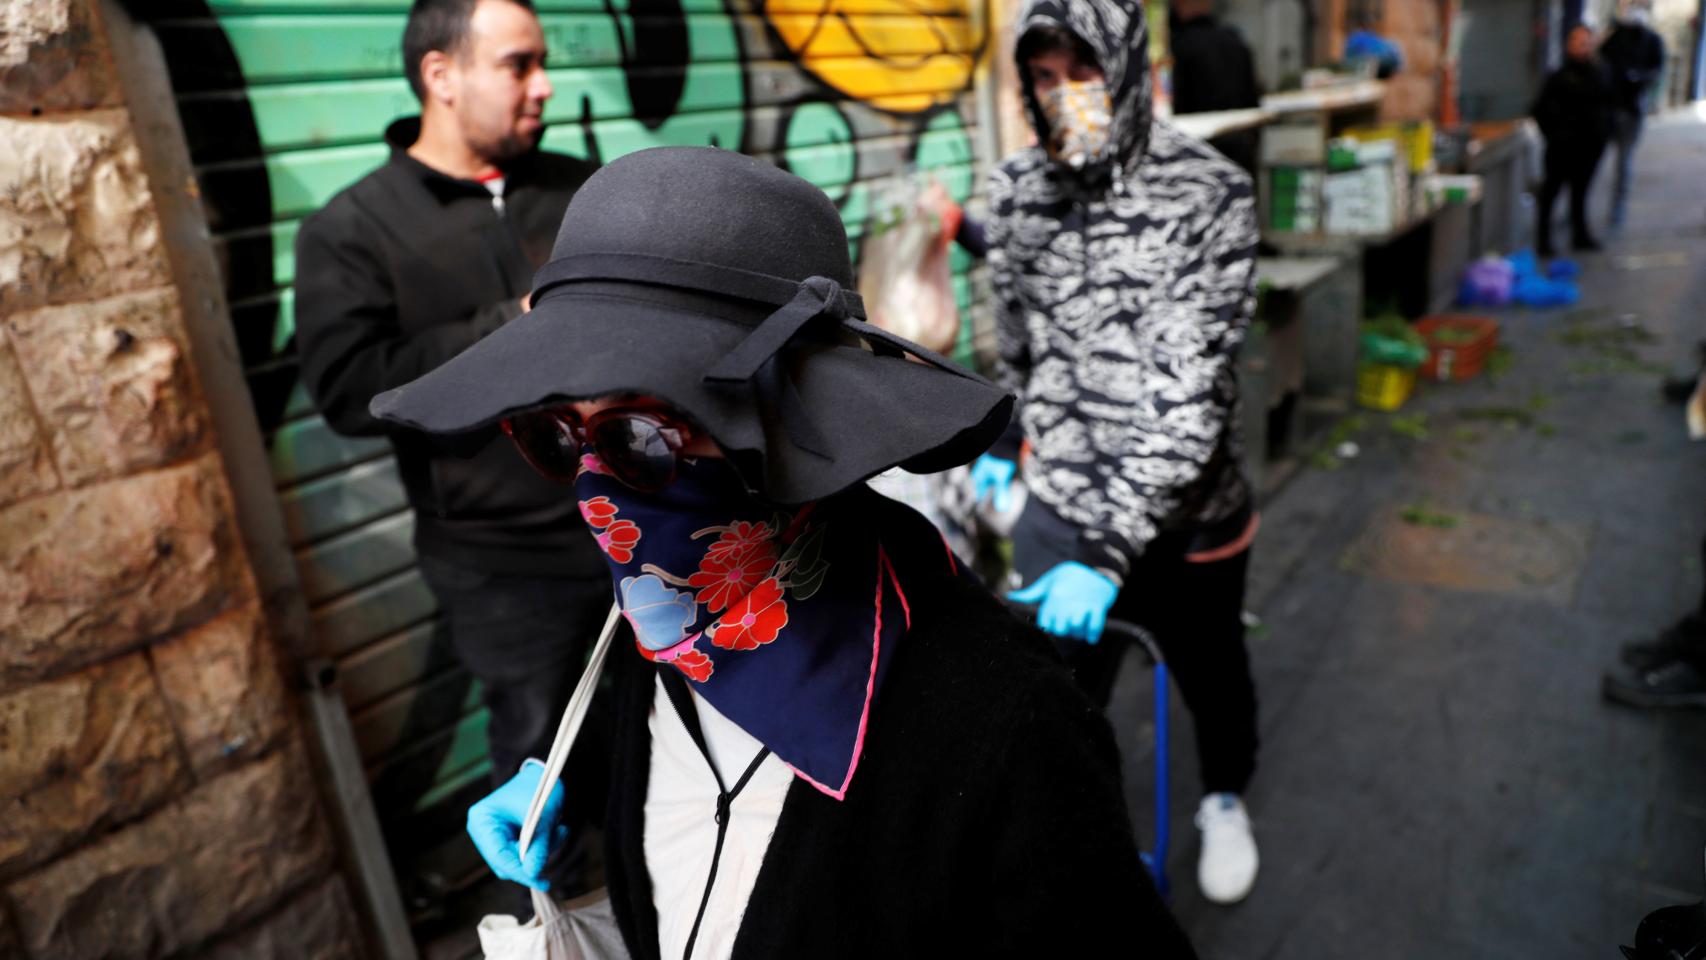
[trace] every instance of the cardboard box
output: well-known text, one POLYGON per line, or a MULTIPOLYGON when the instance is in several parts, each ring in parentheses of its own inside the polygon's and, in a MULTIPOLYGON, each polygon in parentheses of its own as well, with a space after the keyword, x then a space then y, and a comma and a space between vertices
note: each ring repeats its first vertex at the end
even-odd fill
POLYGON ((1318 169, 1306 167, 1273 167, 1265 170, 1265 187, 1263 194, 1267 210, 1267 228, 1274 232, 1299 233, 1314 233, 1320 230, 1321 192, 1322 175, 1318 169))
POLYGON ((1326 159, 1326 139, 1323 124, 1312 120, 1306 123, 1275 123, 1262 128, 1261 135, 1260 161, 1262 166, 1303 167, 1320 167, 1326 159))

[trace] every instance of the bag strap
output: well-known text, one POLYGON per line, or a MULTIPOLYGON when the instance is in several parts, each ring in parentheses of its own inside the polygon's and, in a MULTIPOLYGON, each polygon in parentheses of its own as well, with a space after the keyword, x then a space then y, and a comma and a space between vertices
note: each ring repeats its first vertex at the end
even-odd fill
POLYGON ((621 618, 620 604, 613 604, 598 640, 564 712, 545 764, 545 769, 529 805, 519 838, 520 857, 524 858, 552 789, 562 774, 570 750, 580 731, 599 681, 607 654, 621 618))

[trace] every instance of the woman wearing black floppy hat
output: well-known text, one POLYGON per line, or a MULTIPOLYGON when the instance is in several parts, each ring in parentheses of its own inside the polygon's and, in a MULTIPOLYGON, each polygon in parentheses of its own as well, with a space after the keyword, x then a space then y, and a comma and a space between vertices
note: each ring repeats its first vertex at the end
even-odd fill
MULTIPOLYGON (((838 211, 813 185, 753 159, 707 148, 658 148, 616 160, 587 182, 569 208, 551 260, 536 277, 532 310, 421 380, 374 398, 374 414, 435 435, 505 429, 536 468, 569 484, 609 561, 637 654, 616 656, 617 726, 606 840, 610 901, 633 957, 1077 956, 1110 952, 1190 957, 1190 948, 1148 881, 1129 825, 1112 733, 1035 630, 1007 614, 916 513, 867 489, 865 479, 896 464, 921 473, 970 462, 1005 428, 1013 401, 994 385, 864 322, 838 211)), ((533 764, 470 812, 470 832, 498 875, 539 887, 545 843, 517 858, 517 833, 541 767, 533 764)))

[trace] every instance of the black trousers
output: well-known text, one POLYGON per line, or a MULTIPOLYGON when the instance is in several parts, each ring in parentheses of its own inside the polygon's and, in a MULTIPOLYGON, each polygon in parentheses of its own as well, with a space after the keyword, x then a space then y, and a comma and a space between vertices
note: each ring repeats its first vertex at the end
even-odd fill
MULTIPOLYGON (((1141 626, 1156 639, 1195 726, 1199 764, 1205 793, 1224 792, 1243 794, 1255 770, 1258 745, 1256 697, 1245 640, 1242 613, 1250 551, 1206 564, 1186 561, 1183 544, 1165 536, 1153 544, 1133 567, 1108 616, 1141 626)), ((1062 640, 1058 645, 1081 686, 1103 708, 1108 703, 1119 664, 1129 644, 1106 634, 1098 645, 1062 640)))
POLYGON ((1545 155, 1545 174, 1538 200, 1536 245, 1541 255, 1549 255, 1553 249, 1551 227, 1553 210, 1559 193, 1567 186, 1570 194, 1570 216, 1572 243, 1581 244, 1592 238, 1588 223, 1588 193, 1605 145, 1603 141, 1583 144, 1548 145, 1545 155))
MULTIPOLYGON (((528 757, 545 760, 560 720, 614 597, 608 579, 523 578, 487 574, 424 555, 419 561, 421 573, 439 604, 441 623, 459 660, 481 684, 483 704, 489 712, 488 741, 494 787, 509 781, 528 757)), ((601 821, 609 782, 609 706, 596 699, 563 774, 565 797, 564 822, 584 840, 585 831, 574 828, 601 821)))

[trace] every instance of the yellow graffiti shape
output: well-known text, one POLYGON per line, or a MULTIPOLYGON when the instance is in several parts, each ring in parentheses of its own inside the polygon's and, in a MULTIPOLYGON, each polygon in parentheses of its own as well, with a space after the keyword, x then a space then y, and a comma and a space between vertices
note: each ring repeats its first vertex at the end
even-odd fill
POLYGON ((950 100, 970 86, 986 35, 983 14, 972 9, 972 0, 765 0, 764 15, 800 65, 836 90, 879 109, 899 113, 918 113, 950 100))

